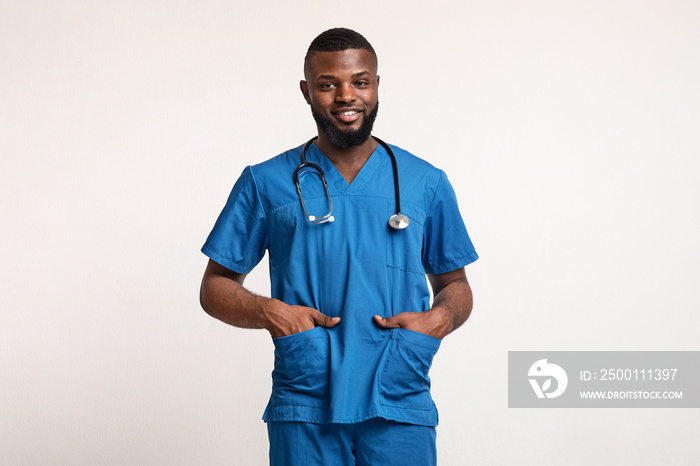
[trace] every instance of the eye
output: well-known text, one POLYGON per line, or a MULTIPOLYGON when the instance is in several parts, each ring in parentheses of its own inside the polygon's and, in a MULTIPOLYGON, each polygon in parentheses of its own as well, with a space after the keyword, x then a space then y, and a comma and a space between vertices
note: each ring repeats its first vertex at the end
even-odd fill
POLYGON ((354 84, 359 87, 364 87, 369 85, 369 83, 370 82, 362 80, 364 81, 359 81, 354 84))
POLYGON ((327 82, 326 83, 322 83, 320 86, 321 89, 332 89, 336 86, 333 83, 327 82))

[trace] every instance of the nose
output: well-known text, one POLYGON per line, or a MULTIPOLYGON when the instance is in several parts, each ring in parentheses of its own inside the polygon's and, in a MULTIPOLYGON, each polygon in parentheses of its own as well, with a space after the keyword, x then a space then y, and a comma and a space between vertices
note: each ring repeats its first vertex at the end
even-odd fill
POLYGON ((335 101, 338 103, 347 103, 356 101, 356 96, 354 87, 350 83, 346 83, 341 85, 337 87, 337 93, 336 91, 335 101))

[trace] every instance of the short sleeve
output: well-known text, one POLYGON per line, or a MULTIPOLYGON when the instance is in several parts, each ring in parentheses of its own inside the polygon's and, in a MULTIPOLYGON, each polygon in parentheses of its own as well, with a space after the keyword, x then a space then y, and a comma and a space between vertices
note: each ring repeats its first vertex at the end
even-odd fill
POLYGON ((429 274, 439 274, 449 272, 460 268, 478 259, 477 254, 468 233, 460 213, 455 193, 444 172, 441 172, 440 179, 433 199, 430 205, 424 227, 422 259, 425 272, 429 274))
POLYGON ((251 167, 247 167, 235 184, 229 196, 226 204, 202 248, 202 252, 214 261, 235 272, 243 274, 249 273, 260 261, 263 257, 268 243, 268 232, 265 212, 260 200, 257 188, 251 167))

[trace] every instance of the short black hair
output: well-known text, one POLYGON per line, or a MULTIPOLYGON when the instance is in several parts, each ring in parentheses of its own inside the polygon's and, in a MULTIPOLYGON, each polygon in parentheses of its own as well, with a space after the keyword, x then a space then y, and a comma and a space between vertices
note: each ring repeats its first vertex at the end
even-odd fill
POLYGON ((305 69, 308 61, 311 56, 317 52, 336 52, 351 49, 363 49, 368 51, 376 58, 376 54, 372 46, 366 38, 357 32, 353 30, 345 28, 334 28, 325 31, 318 35, 311 43, 307 51, 304 62, 305 69))
POLYGON ((374 49, 364 36, 353 30, 345 28, 333 28, 323 32, 314 39, 308 49, 307 54, 315 52, 331 52, 342 51, 350 49, 364 49, 369 51, 376 56, 374 49))

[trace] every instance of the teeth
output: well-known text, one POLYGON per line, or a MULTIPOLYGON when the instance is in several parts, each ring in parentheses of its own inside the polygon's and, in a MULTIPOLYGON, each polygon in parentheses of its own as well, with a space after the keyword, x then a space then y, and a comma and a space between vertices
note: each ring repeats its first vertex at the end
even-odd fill
POLYGON ((339 112, 339 115, 346 116, 350 116, 355 114, 359 112, 356 111, 347 111, 343 112, 339 112))

